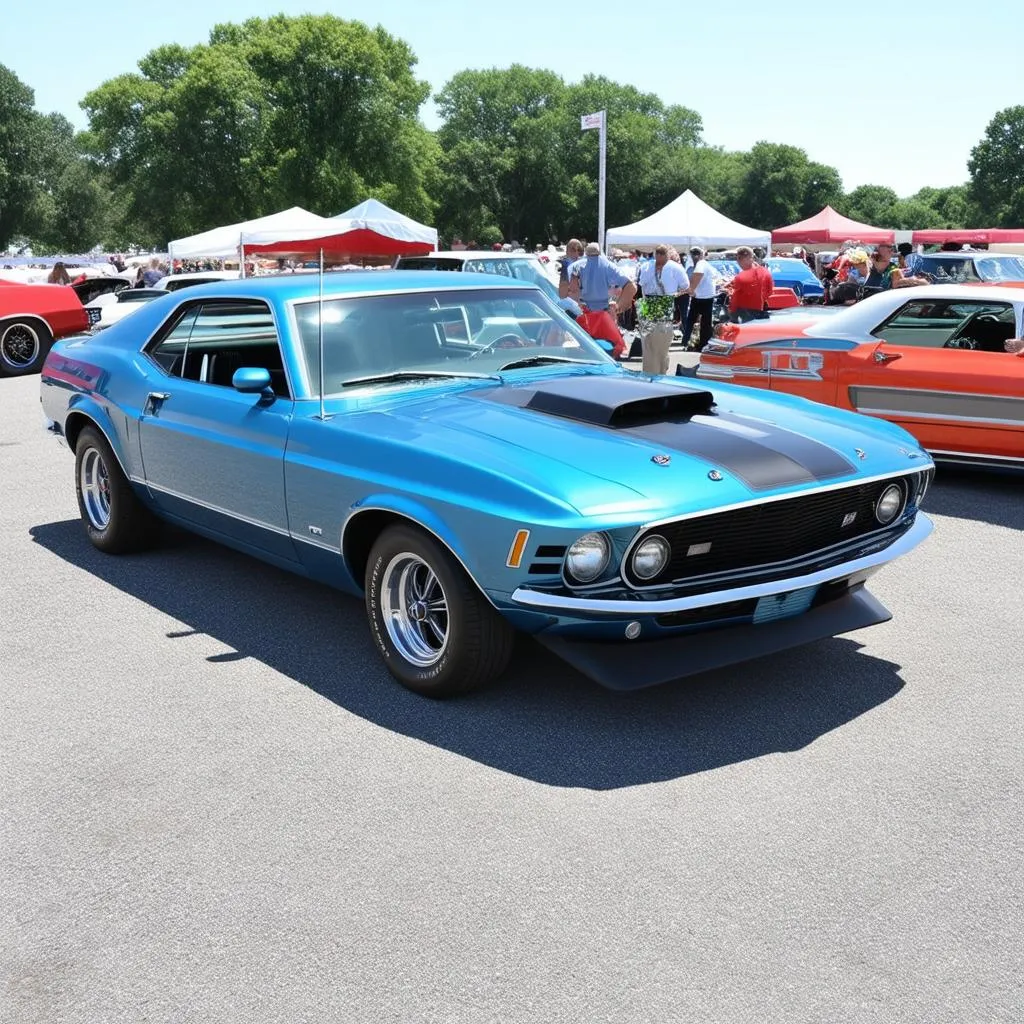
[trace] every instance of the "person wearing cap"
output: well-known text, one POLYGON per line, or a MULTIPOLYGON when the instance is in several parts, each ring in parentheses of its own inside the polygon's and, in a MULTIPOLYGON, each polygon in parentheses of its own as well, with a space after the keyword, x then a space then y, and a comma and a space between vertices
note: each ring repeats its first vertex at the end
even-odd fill
POLYGON ((618 312, 629 307, 636 293, 636 284, 610 260, 601 253, 600 247, 595 241, 586 245, 583 258, 574 262, 569 269, 569 279, 568 296, 577 300, 587 310, 597 311, 609 309, 614 317, 618 312), (620 288, 621 292, 616 300, 609 300, 610 290, 620 288))
POLYGON ((673 335, 672 322, 674 297, 684 292, 690 283, 688 277, 680 262, 669 259, 669 246, 660 243, 654 250, 654 261, 648 264, 639 273, 639 283, 644 297, 641 301, 640 316, 643 374, 667 374, 669 367, 669 351, 673 335))
POLYGON ((733 323, 745 323, 754 319, 763 317, 774 286, 773 278, 768 268, 755 262, 753 250, 746 246, 740 246, 736 252, 736 259, 741 269, 734 277, 726 289, 730 297, 729 305, 730 319, 733 323))
POLYGON ((716 291, 715 281, 710 265, 704 256, 704 250, 698 246, 693 246, 689 251, 692 262, 692 269, 690 273, 688 292, 690 299, 685 325, 682 334, 683 347, 688 349, 695 320, 700 317, 700 329, 697 350, 702 351, 712 336, 712 326, 713 308, 716 291))

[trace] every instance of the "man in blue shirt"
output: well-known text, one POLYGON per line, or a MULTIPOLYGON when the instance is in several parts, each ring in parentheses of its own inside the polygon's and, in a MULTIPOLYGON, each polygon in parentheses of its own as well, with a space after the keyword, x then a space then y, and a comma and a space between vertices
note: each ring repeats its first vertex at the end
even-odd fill
POLYGON ((598 243, 592 242, 587 244, 584 257, 572 264, 569 270, 569 296, 578 299, 585 309, 596 310, 609 309, 614 317, 620 310, 629 308, 636 293, 636 284, 610 260, 602 254, 598 243), (617 300, 610 301, 610 290, 622 288, 617 300))

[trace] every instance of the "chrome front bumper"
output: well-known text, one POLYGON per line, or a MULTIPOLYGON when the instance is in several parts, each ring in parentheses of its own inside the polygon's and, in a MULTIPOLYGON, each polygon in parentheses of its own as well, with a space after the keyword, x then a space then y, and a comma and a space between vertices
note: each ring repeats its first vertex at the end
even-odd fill
POLYGON ((769 582, 668 599, 644 600, 640 595, 630 600, 603 600, 596 598, 561 595, 521 587, 512 592, 512 601, 525 608, 557 615, 585 618, 605 617, 616 618, 668 614, 732 602, 765 597, 820 585, 876 569, 914 549, 932 533, 933 525, 928 516, 918 513, 912 527, 894 542, 879 551, 816 572, 769 582))

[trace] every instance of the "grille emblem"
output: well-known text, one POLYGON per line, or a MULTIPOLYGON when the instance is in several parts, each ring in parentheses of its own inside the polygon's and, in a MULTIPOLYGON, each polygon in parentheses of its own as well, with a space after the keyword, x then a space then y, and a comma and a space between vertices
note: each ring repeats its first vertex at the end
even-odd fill
POLYGON ((856 520, 857 516, 857 512, 849 512, 844 515, 842 522, 842 527, 845 528, 849 526, 856 520))
POLYGON ((723 479, 723 475, 720 471, 716 470, 711 470, 708 474, 708 478, 713 481, 720 481, 723 479))
POLYGON ((691 545, 687 548, 687 557, 702 555, 709 553, 712 546, 712 542, 705 542, 691 545))
POLYGON ((669 455, 663 454, 657 454, 652 456, 651 461, 655 464, 661 466, 666 466, 670 464, 671 458, 669 455))

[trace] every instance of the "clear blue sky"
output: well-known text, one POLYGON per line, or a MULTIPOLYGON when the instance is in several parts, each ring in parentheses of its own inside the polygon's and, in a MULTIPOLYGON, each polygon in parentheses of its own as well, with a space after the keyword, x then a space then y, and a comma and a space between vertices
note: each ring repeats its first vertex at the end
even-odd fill
MULTIPOLYGON (((856 4, 736 0, 725 4, 665 1, 632 3, 579 0, 569 3, 474 0, 362 0, 161 0, 134 4, 56 3, 0 0, 0 60, 35 90, 37 108, 62 112, 80 128, 86 125, 78 100, 106 79, 136 69, 137 60, 160 43, 203 43, 214 24, 277 13, 329 13, 380 25, 409 43, 420 61, 416 72, 437 90, 458 70, 522 64, 553 69, 570 81, 599 72, 695 109, 702 116, 706 143, 744 150, 760 139, 799 145, 814 159, 837 167, 847 190, 865 183, 888 185, 904 196, 924 186, 965 182, 968 154, 997 110, 1024 102, 1024 0, 935 0, 856 4), (837 15, 831 30, 827 11, 837 15)), ((438 123, 431 103, 421 111, 428 128, 438 123)))

